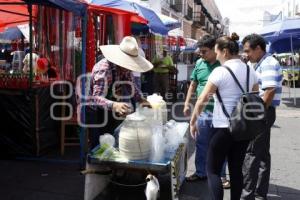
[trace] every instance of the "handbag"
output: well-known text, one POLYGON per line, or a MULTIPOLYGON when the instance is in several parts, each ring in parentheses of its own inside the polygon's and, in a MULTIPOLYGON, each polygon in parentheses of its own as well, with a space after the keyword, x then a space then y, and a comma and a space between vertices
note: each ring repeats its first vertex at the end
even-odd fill
POLYGON ((261 134, 267 127, 266 115, 266 111, 264 103, 262 98, 260 97, 258 92, 249 92, 249 81, 250 69, 247 64, 247 91, 245 92, 235 75, 229 67, 223 66, 227 69, 242 92, 236 106, 230 116, 225 107, 219 92, 217 88, 216 94, 218 99, 221 104, 223 112, 229 121, 229 126, 228 128, 230 133, 235 141, 251 140, 255 138, 261 134))

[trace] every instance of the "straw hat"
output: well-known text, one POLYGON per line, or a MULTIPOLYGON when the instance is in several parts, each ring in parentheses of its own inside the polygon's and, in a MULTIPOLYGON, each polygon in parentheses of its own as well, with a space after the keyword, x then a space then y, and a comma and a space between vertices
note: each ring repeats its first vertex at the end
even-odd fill
POLYGON ((135 38, 130 36, 127 36, 122 39, 120 45, 108 45, 100 46, 100 48, 105 58, 111 62, 119 66, 135 72, 145 72, 151 70, 153 67, 152 63, 145 59, 139 52, 139 48, 137 42, 135 38))

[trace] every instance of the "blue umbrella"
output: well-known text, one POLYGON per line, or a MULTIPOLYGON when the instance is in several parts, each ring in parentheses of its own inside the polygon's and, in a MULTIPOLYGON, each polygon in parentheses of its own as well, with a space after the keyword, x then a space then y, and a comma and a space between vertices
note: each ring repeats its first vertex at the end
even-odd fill
POLYGON ((20 39, 24 36, 23 35, 19 28, 15 27, 10 28, 6 29, 3 33, 0 33, 0 39, 5 40, 13 40, 20 39))
POLYGON ((269 51, 272 53, 277 52, 275 53, 280 53, 293 52, 298 49, 300 49, 300 19, 298 18, 296 19, 286 19, 278 21, 276 21, 265 26, 259 33, 265 38, 268 43, 269 41, 269 51))
POLYGON ((152 10, 142 6, 136 3, 122 0, 92 0, 91 4, 99 5, 107 7, 116 8, 132 12, 137 13, 142 17, 143 17, 148 20, 148 24, 149 28, 152 32, 157 33, 164 35, 168 34, 169 29, 165 26, 156 13, 152 10))
POLYGON ((165 15, 161 14, 158 15, 160 19, 163 23, 169 30, 173 30, 174 29, 179 28, 181 27, 181 23, 177 20, 165 15))
MULTIPOLYGON (((294 53, 296 49, 297 50, 300 49, 300 18, 295 18, 297 19, 286 19, 278 21, 275 21, 275 22, 268 25, 260 32, 263 37, 269 42, 269 52, 274 53, 274 52, 279 53, 287 53, 289 52, 294 53)), ((294 92, 294 105, 296 105, 296 98, 295 89, 294 92)), ((295 72, 294 65, 292 67, 293 71, 293 75, 295 78, 295 72)), ((293 78, 294 84, 294 88, 295 86, 295 80, 293 78)))

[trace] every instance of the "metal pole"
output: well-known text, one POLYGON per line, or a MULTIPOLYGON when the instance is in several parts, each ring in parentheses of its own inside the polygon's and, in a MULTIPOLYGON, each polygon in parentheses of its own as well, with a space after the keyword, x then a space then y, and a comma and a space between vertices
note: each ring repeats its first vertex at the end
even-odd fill
POLYGON ((296 107, 296 96, 295 81, 295 72, 294 59, 294 55, 293 44, 292 33, 290 36, 291 43, 290 41, 291 45, 292 60, 293 79, 293 86, 294 92, 293 90, 294 94, 294 104, 296 107))
POLYGON ((30 55, 29 64, 30 69, 29 80, 29 84, 30 88, 32 88, 33 76, 32 60, 33 58, 32 59, 33 43, 33 39, 32 28, 33 24, 32 19, 32 4, 30 3, 28 4, 29 20, 29 51, 30 55))
MULTIPOLYGON (((83 75, 86 74, 86 46, 87 28, 87 11, 85 11, 82 21, 82 64, 81 62, 82 68, 82 73, 83 75)), ((80 167, 83 168, 84 168, 85 160, 86 138, 85 129, 84 127, 80 127, 80 167)), ((81 93, 84 97, 85 95, 85 86, 86 78, 84 77, 82 82, 80 83, 81 85, 81 93)), ((85 122, 85 109, 82 109, 79 113, 81 114, 81 118, 83 121, 84 124, 85 122)), ((81 98, 81 103, 85 103, 85 102, 84 98, 81 98)))
POLYGON ((65 39, 64 36, 64 32, 63 27, 65 27, 64 19, 63 15, 63 11, 61 10, 59 10, 59 41, 59 64, 60 70, 61 80, 65 80, 65 70, 63 64, 64 66, 64 44, 63 44, 65 39))

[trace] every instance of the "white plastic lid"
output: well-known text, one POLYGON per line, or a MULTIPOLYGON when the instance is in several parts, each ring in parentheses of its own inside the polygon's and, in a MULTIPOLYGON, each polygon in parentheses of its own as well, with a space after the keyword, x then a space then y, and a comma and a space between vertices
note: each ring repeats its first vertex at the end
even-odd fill
POLYGON ((126 120, 135 121, 144 121, 146 119, 145 116, 141 115, 139 112, 135 112, 131 114, 126 116, 126 120))

